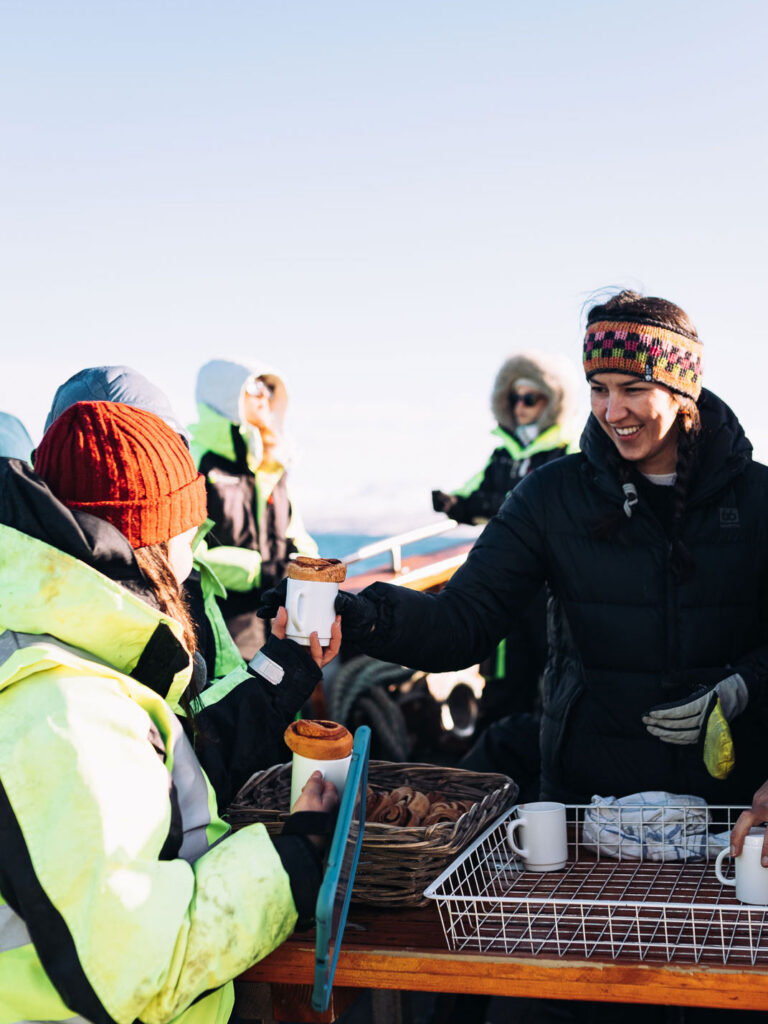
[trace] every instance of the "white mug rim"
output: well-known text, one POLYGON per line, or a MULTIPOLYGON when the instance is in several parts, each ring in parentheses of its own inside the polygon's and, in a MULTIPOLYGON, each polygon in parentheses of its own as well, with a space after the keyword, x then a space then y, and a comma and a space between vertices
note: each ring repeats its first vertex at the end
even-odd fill
POLYGON ((518 805, 517 810, 518 814, 538 813, 542 813, 565 810, 565 804, 553 801, 537 801, 518 805))

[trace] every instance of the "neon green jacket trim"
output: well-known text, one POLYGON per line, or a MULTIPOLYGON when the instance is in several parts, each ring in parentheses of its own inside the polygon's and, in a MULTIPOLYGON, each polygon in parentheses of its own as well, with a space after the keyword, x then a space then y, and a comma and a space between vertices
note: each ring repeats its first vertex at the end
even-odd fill
POLYGON ((226 590, 210 562, 208 550, 204 538, 213 526, 213 520, 206 520, 196 535, 193 545, 194 560, 192 565, 200 573, 204 610, 213 634, 216 648, 214 672, 214 680, 225 676, 238 669, 245 670, 245 662, 227 628, 217 598, 226 598, 226 590))
MULTIPOLYGON (((297 921, 288 878, 263 826, 250 826, 231 836, 216 814, 213 793, 198 765, 210 816, 200 857, 160 859, 171 825, 170 779, 187 748, 179 724, 166 699, 129 676, 161 622, 179 637, 180 626, 82 562, 9 527, 0 525, 0 628, 0 758, 0 775, 5 811, 0 878, 12 878, 15 897, 31 877, 40 897, 35 910, 41 920, 22 920, 1 896, 0 914, 0 1024, 21 1020, 72 1020, 83 1009, 67 1005, 43 967, 26 927, 48 942, 42 907, 50 906, 63 926, 56 954, 72 956, 77 970, 67 972, 67 984, 80 977, 107 1017, 119 1024, 169 1024, 225 1024, 232 1006, 231 978, 281 944, 297 921), (11 834, 21 842, 26 874, 19 875, 19 854, 10 841, 11 834), (159 735, 166 752, 165 762, 148 738, 159 735)), ((177 699, 191 675, 189 666, 173 675, 168 695, 177 699)))
POLYGON ((207 451, 212 451, 232 461, 236 461, 236 454, 232 439, 231 422, 203 403, 197 403, 198 421, 189 426, 191 454, 197 466, 207 451))
MULTIPOLYGON (((506 449, 514 461, 521 461, 543 452, 566 446, 566 454, 570 454, 579 450, 577 443, 573 441, 568 430, 559 424, 555 424, 535 438, 531 444, 524 446, 514 437, 499 425, 491 431, 491 436, 498 438, 501 443, 495 446, 495 450, 502 448, 506 449)), ((491 457, 479 472, 475 474, 454 493, 461 497, 467 497, 475 492, 482 482, 488 465, 491 457)))

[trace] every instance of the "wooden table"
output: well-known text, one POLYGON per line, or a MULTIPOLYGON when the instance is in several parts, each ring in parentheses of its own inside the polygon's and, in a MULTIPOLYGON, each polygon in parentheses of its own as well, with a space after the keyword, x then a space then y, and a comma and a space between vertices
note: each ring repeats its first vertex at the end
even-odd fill
MULTIPOLYGON (((631 960, 559 959, 456 953, 447 951, 435 907, 386 911, 352 905, 335 976, 334 988, 489 994, 509 996, 768 1010, 768 967, 742 968, 647 964, 631 960)), ((274 986, 312 986, 314 971, 314 932, 292 936, 282 947, 243 974, 238 983, 268 982, 274 986)))

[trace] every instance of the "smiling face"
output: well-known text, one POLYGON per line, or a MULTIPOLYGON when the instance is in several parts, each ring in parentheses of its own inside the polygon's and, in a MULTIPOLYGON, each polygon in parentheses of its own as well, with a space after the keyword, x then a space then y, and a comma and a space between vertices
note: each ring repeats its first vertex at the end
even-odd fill
POLYGON ((678 415, 680 407, 673 393, 663 386, 641 380, 628 374, 608 372, 594 375, 590 381, 592 411, 602 428, 612 440, 622 458, 633 463, 641 473, 664 474, 674 472, 676 464, 679 430, 678 415))

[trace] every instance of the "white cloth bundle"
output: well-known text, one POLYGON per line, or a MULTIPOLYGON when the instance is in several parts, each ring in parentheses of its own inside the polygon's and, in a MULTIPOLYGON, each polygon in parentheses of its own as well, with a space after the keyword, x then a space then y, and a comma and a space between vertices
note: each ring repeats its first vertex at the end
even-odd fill
POLYGON ((696 796, 673 794, 661 791, 647 791, 620 798, 593 796, 590 806, 585 810, 582 837, 582 844, 602 856, 624 859, 660 861, 676 861, 705 856, 709 853, 717 852, 727 845, 730 833, 710 836, 708 831, 710 816, 706 801, 696 796))

